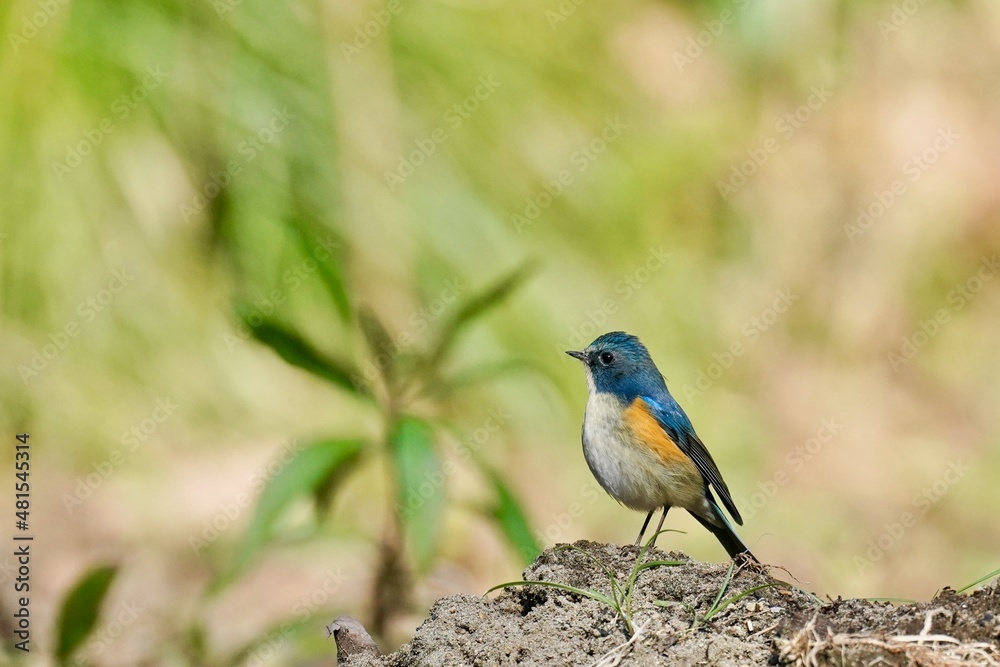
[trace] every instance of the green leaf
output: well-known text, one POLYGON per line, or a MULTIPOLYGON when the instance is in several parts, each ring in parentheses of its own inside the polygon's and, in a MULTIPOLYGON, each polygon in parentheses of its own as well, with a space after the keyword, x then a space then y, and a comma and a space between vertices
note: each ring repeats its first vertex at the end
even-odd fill
POLYGON ((395 358, 394 351, 395 347, 392 338, 380 320, 373 312, 366 308, 362 308, 359 313, 359 322, 367 344, 375 358, 375 364, 387 382, 392 378, 395 358))
POLYGON ((65 598, 59 616, 56 656, 59 663, 64 664, 92 631, 97 622, 101 606, 107 592, 117 573, 117 566, 102 566, 89 571, 76 585, 65 598))
POLYGON ((454 343, 458 335, 466 324, 483 314, 509 297, 535 269, 535 263, 529 260, 486 289, 472 297, 461 306, 455 315, 441 331, 437 344, 427 360, 429 368, 435 368, 446 355, 454 343))
POLYGON ((201 623, 196 621, 187 630, 186 635, 188 652, 193 664, 204 664, 208 652, 208 643, 207 632, 205 628, 201 623))
POLYGON ((459 372, 448 378, 444 378, 429 389, 436 395, 446 398, 472 385, 479 384, 503 375, 507 375, 516 372, 531 371, 536 372, 544 378, 546 376, 545 372, 532 362, 521 360, 507 360, 498 362, 487 363, 459 372))
POLYGON ((493 515, 504 535, 521 557, 525 564, 530 564, 537 556, 540 551, 526 516, 520 504, 499 474, 492 470, 486 470, 498 498, 498 502, 493 515))
POLYGON ((343 242, 329 230, 314 233, 302 219, 296 217, 290 220, 289 227, 293 230, 303 255, 316 262, 318 276, 329 293, 342 320, 347 321, 351 319, 351 306, 342 270, 334 254, 343 242))
POLYGON ((400 514, 406 533, 407 542, 411 545, 418 567, 425 570, 431 565, 436 552, 440 530, 441 518, 446 502, 444 484, 446 479, 434 446, 433 434, 429 425, 417 418, 405 416, 399 420, 390 437, 390 449, 396 475, 397 510, 400 514))
POLYGON ((288 363, 303 369, 334 384, 357 394, 367 395, 363 383, 354 381, 358 374, 345 364, 332 359, 318 350, 296 333, 275 322, 267 320, 252 325, 249 311, 244 311, 241 317, 256 339, 269 347, 288 363))
POLYGON ((239 571, 248 565, 270 538, 274 526, 286 508, 294 501, 303 497, 311 497, 327 484, 331 478, 341 476, 358 459, 366 444, 360 440, 328 439, 307 446, 273 478, 262 492, 251 523, 236 560, 235 570, 239 571))

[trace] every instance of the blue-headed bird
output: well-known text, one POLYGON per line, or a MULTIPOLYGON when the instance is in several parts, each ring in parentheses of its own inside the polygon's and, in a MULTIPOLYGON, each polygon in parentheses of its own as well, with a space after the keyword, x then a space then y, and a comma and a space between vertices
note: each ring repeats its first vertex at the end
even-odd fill
POLYGON ((731 557, 743 556, 757 561, 735 532, 713 496, 714 491, 737 524, 742 525, 742 519, 717 466, 682 408, 670 394, 663 377, 652 360, 647 349, 635 336, 622 332, 610 332, 599 337, 583 351, 566 351, 585 365, 589 394, 582 430, 584 456, 590 469, 603 488, 615 499, 629 508, 648 512, 635 543, 639 545, 654 512, 662 508, 663 513, 652 541, 654 545, 670 507, 684 508, 716 536, 731 557))

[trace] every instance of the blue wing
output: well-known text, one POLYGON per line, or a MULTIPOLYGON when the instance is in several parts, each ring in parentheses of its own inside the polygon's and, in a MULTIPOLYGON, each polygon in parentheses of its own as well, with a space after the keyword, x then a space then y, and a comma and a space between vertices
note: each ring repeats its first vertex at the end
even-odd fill
POLYGON ((650 411, 660 425, 684 453, 691 458, 708 485, 714 488, 722 502, 738 525, 743 525, 742 519, 718 468, 707 449, 695 432, 693 426, 681 407, 670 395, 658 399, 642 396, 643 401, 650 407, 650 411))

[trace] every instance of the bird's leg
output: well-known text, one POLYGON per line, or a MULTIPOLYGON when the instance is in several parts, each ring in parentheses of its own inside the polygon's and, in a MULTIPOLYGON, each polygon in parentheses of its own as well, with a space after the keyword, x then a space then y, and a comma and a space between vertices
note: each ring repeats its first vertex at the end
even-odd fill
POLYGON ((670 508, 669 504, 663 507, 663 512, 662 514, 656 530, 654 534, 650 548, 651 549, 655 546, 656 540, 661 530, 667 514, 670 508))
POLYGON ((634 546, 638 547, 643 536, 648 526, 650 520, 655 510, 649 512, 643 524, 639 534, 635 542, 634 546))

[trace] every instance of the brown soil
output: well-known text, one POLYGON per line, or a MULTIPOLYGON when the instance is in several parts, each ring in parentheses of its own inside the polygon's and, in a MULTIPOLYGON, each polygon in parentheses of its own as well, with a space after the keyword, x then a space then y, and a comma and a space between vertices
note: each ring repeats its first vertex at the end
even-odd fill
MULTIPOLYGON (((609 605, 580 595, 543 586, 507 588, 490 596, 456 595, 437 601, 409 644, 386 656, 359 655, 342 662, 349 666, 372 665, 378 667, 532 665, 802 665, 821 667, 829 665, 1000 666, 1000 588, 994 583, 966 596, 946 589, 930 602, 898 605, 862 600, 821 601, 804 591, 776 580, 749 565, 736 569, 722 599, 760 585, 774 584, 730 604, 708 621, 702 620, 723 586, 729 566, 699 563, 678 552, 665 553, 655 550, 644 558, 680 561, 684 564, 644 569, 638 576, 631 606, 634 634, 630 637, 625 623, 609 605)), ((595 560, 614 571, 619 582, 625 583, 638 555, 635 548, 580 541, 574 545, 578 550, 558 547, 544 551, 524 573, 524 580, 555 582, 610 594, 609 575, 595 560)))

